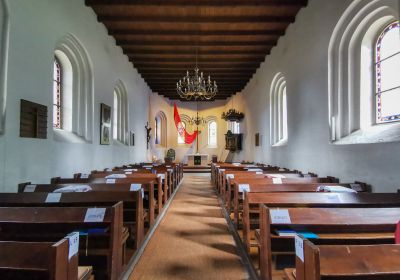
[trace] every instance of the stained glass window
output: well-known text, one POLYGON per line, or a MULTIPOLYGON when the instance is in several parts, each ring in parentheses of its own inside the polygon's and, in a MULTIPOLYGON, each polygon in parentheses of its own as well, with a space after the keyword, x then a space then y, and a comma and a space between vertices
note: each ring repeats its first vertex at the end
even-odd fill
POLYGON ((53 127, 56 128, 61 129, 61 124, 62 118, 61 120, 62 110, 62 86, 61 82, 62 78, 62 72, 61 65, 57 58, 54 58, 53 73, 53 127))
POLYGON ((396 21, 387 26, 382 32, 378 38, 376 44, 375 73, 376 71, 376 123, 383 123, 396 121, 400 121, 400 32, 399 21, 396 21))
POLYGON ((160 144, 161 142, 161 119, 158 117, 156 117, 155 120, 155 144, 160 144))
POLYGON ((114 91, 113 114, 113 139, 118 139, 118 131, 119 121, 118 117, 119 109, 118 111, 119 105, 119 99, 117 93, 117 92, 114 91))
POLYGON ((217 123, 214 121, 210 121, 208 125, 208 145, 211 146, 216 146, 217 144, 217 123))

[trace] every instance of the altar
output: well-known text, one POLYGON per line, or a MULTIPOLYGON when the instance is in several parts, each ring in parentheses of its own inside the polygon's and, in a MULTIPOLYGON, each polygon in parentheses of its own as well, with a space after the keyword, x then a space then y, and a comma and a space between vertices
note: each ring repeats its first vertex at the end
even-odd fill
POLYGON ((187 155, 188 161, 187 160, 188 166, 207 166, 208 162, 208 154, 189 154, 187 155))

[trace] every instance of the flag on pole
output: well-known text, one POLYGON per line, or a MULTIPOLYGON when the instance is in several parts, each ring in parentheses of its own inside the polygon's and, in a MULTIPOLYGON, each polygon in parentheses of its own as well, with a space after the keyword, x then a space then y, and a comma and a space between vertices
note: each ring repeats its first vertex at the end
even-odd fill
POLYGON ((174 119, 177 130, 179 134, 184 140, 186 144, 190 144, 193 143, 197 136, 198 132, 196 130, 193 134, 189 134, 186 130, 181 121, 176 105, 176 103, 174 103, 174 119))

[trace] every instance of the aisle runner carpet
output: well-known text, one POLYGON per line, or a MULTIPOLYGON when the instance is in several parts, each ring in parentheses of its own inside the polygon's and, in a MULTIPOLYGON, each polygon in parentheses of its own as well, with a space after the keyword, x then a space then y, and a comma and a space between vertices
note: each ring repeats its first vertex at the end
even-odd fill
POLYGON ((228 230, 226 221, 223 217, 213 188, 210 183, 210 175, 193 175, 185 174, 181 188, 175 197, 164 219, 160 224, 145 250, 130 279, 134 280, 139 279, 209 279, 248 279, 247 274, 236 252, 234 241, 228 230))

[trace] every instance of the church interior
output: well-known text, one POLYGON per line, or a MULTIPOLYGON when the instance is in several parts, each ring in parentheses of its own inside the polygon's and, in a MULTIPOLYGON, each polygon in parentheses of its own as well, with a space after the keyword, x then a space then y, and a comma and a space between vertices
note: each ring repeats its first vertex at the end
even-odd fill
POLYGON ((400 0, 34 0, 0 0, 0 279, 102 280, 202 279, 297 280, 400 280, 400 60, 400 0))

